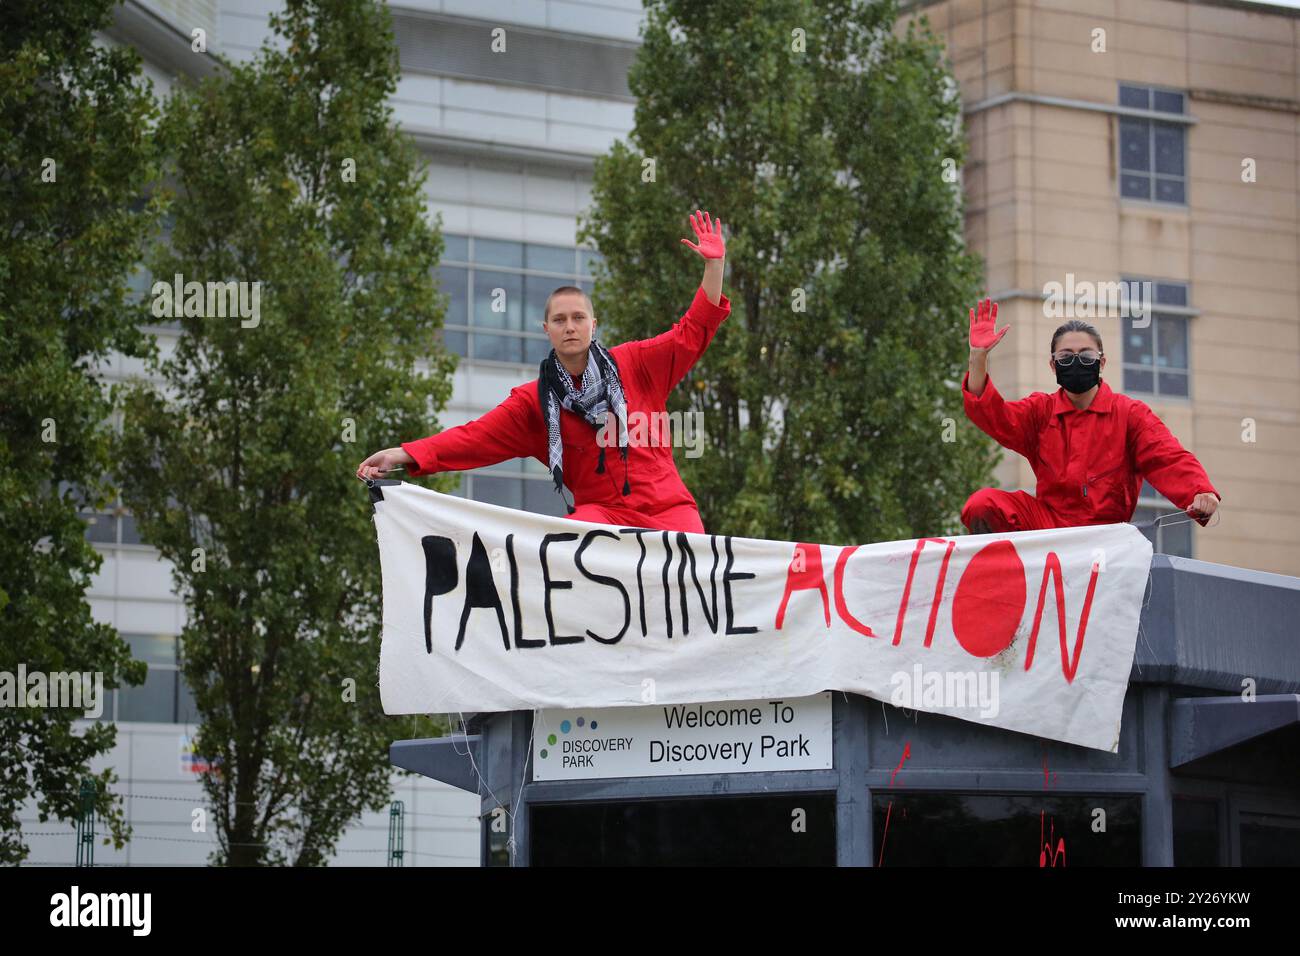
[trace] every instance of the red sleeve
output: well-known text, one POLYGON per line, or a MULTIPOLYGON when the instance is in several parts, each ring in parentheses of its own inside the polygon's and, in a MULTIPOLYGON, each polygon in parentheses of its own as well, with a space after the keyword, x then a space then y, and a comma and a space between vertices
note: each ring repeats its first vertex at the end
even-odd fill
POLYGON ((628 353, 634 356, 649 389, 660 401, 664 400, 706 350, 720 324, 730 314, 731 304, 726 295, 721 295, 719 305, 710 302, 701 286, 685 315, 669 330, 652 338, 629 343, 628 353))
MULTIPOLYGON (((1212 493, 1221 498, 1198 459, 1182 445, 1157 415, 1145 403, 1135 402, 1133 411, 1129 417, 1129 430, 1135 463, 1138 470, 1153 487, 1179 508, 1185 510, 1199 493, 1212 493)), ((1203 527, 1209 519, 1197 519, 1203 527)))
POLYGON ((1038 433, 1042 426, 1037 409, 1039 402, 1032 396, 1019 400, 1007 402, 1000 394, 988 376, 982 395, 976 396, 968 389, 969 371, 962 380, 962 392, 965 411, 969 419, 978 427, 1001 445, 1029 458, 1038 441, 1038 433))
POLYGON ((544 449, 546 439, 540 412, 537 408, 537 385, 536 381, 514 388, 504 401, 477 419, 422 439, 401 443, 401 447, 415 459, 417 465, 406 472, 413 477, 437 472, 466 470, 498 463, 513 458, 538 456, 544 449))

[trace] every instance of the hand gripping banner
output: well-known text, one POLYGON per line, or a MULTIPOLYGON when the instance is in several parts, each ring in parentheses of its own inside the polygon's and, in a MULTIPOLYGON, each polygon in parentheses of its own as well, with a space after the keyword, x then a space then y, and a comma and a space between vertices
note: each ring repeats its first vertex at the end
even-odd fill
POLYGON ((635 706, 810 696, 824 690, 842 690, 893 704, 1114 752, 1153 548, 1131 524, 835 546, 619 527, 542 516, 449 496, 404 483, 378 483, 372 490, 382 566, 383 616, 380 680, 382 703, 388 714, 489 712, 521 709, 635 706))

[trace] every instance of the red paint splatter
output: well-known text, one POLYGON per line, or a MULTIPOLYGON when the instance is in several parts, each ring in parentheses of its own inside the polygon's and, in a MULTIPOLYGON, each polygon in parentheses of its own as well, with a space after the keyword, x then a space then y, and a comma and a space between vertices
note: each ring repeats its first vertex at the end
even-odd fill
MULTIPOLYGON (((1056 851, 1052 850, 1051 839, 1055 839, 1054 830, 1054 818, 1051 824, 1051 838, 1044 840, 1043 827, 1045 810, 1040 810, 1040 819, 1039 864, 1040 868, 1047 867, 1050 854, 1052 868, 1056 866, 1056 860, 1059 855, 1062 867, 1066 866, 1065 855, 1065 843, 1063 837, 1059 839, 1056 851)), ((1059 783, 1059 776, 1049 770, 1046 747, 1044 744, 1042 762, 1044 777, 1044 790, 1048 789, 1049 785, 1059 783)))
POLYGON ((1040 811, 1040 844, 1039 865, 1041 869, 1048 866, 1055 867, 1058 856, 1062 867, 1066 867, 1066 859, 1065 842, 1063 837, 1059 838, 1056 849, 1052 849, 1052 840, 1056 839, 1054 832, 1054 819, 1051 824, 1051 835, 1045 840, 1043 830, 1045 812, 1040 811))
MULTIPOLYGON (((883 857, 892 811, 893 800, 887 805, 887 814, 881 842, 881 847, 877 866, 883 866, 883 857)), ((905 745, 899 763, 891 773, 889 786, 893 788, 897 774, 901 771, 906 760, 910 758, 910 740, 905 745)), ((904 810, 904 819, 906 819, 906 810, 904 810)))
POLYGON ((884 830, 882 837, 881 847, 877 866, 883 866, 883 855, 888 832, 889 823, 892 812, 892 805, 893 801, 891 800, 887 808, 887 815, 884 830))
POLYGON ((910 742, 905 742, 905 746, 899 762, 896 768, 891 772, 890 783, 890 787, 893 788, 896 776, 901 770, 906 760, 910 758, 910 742))
POLYGON ((1059 775, 1049 771, 1046 747, 1044 745, 1043 750, 1042 762, 1044 777, 1044 789, 1048 788, 1050 784, 1059 784, 1059 775))

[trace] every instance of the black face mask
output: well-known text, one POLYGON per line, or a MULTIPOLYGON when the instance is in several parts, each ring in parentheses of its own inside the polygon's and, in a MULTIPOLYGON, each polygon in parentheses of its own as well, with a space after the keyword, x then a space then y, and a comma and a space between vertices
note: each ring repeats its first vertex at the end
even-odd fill
POLYGON ((1076 357, 1070 365, 1064 367, 1054 362, 1057 383, 1068 392, 1079 394, 1085 393, 1098 384, 1100 377, 1101 364, 1099 360, 1090 366, 1084 364, 1076 357))

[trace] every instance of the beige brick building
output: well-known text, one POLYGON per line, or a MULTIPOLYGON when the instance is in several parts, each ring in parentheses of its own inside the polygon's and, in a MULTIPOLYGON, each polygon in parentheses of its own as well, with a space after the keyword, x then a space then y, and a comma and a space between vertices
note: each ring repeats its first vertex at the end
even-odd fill
MULTIPOLYGON (((1183 524, 1160 530, 1162 550, 1216 562, 1300 575, 1300 199, 1300 10, 1231 0, 945 0, 907 4, 906 17, 925 16, 946 42, 961 92, 971 153, 964 174, 967 240, 986 261, 986 287, 1014 329, 993 354, 990 374, 1008 397, 1057 387, 1047 362, 1050 333, 1063 319, 1044 300, 1055 282, 1087 312, 1080 290, 1088 283, 1149 282, 1149 310, 1087 317, 1103 334, 1108 363, 1104 375, 1113 387, 1146 401, 1200 458, 1225 499, 1219 523, 1206 530, 1183 524)), ((1034 477, 1024 460, 1009 452, 997 473, 1002 486, 1034 490, 1034 477)), ((1148 490, 1138 522, 1170 506, 1148 490)))

